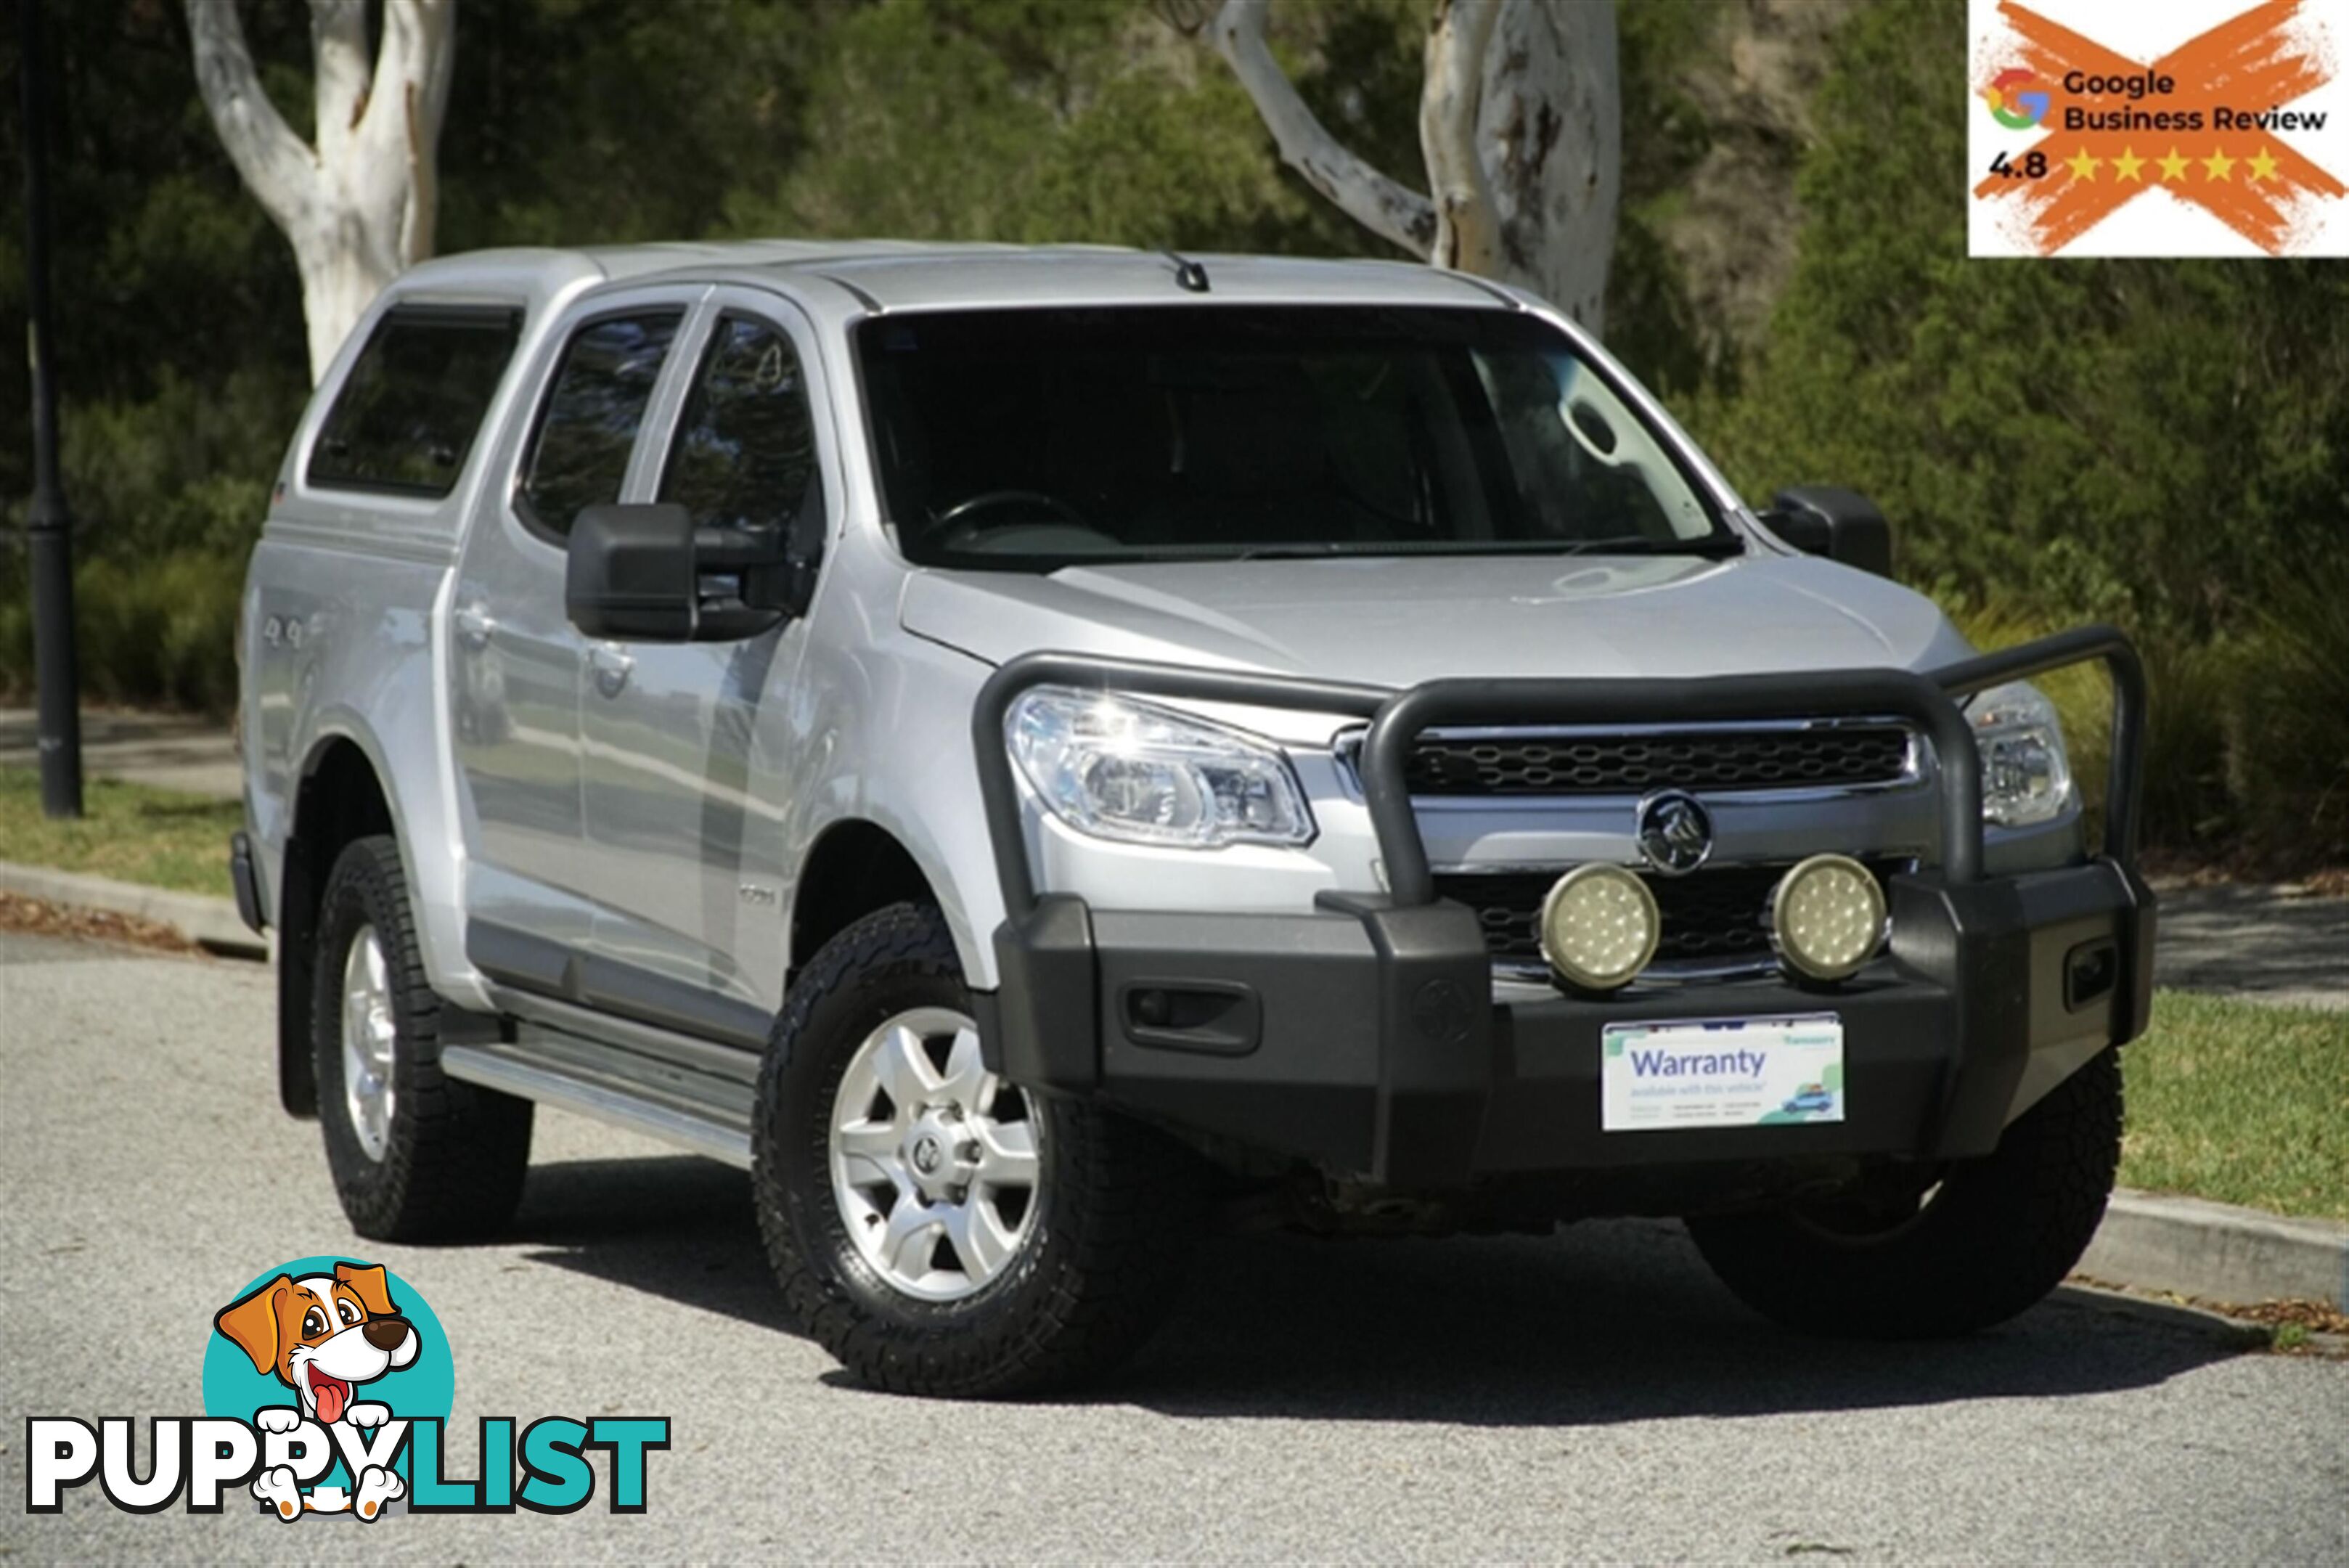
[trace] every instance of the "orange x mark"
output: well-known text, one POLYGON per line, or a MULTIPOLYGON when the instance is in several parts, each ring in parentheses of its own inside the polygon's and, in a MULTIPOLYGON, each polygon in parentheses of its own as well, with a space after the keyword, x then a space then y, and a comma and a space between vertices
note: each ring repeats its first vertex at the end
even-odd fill
POLYGON ((2196 131, 2064 131, 2059 108, 2033 150, 2046 154, 2047 176, 2025 182, 1991 174, 1974 187, 1976 198, 2015 200, 2025 235, 2042 254, 2052 254, 2156 184, 2205 209, 2272 254, 2290 249, 2310 200, 2349 193, 2333 174, 2265 131, 2215 129, 2215 109, 2261 112, 2290 103, 2322 86, 2334 75, 2330 60, 2311 54, 2295 29, 2304 0, 2264 0, 2147 65, 2122 56, 2010 0, 1999 8, 2017 37, 2023 66, 2053 86, 2075 70, 2091 76, 2158 75, 2173 78, 2174 91, 2134 100, 2114 94, 2072 101, 2093 111, 2201 112, 2203 130, 2196 131), (2156 142, 2170 158, 2140 157, 2136 149, 2156 142), (2159 164, 2158 177, 2147 180, 2137 170, 2144 164, 2159 164))

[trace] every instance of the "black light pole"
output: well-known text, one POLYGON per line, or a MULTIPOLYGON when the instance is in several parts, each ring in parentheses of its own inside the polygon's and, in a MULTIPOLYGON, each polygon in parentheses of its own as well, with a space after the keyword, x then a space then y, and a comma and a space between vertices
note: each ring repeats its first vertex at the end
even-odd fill
POLYGON ((53 337, 49 315, 50 236, 47 161, 48 120, 41 0, 20 0, 22 91, 28 240, 27 252, 28 357, 31 375, 34 480, 28 519, 30 577, 38 710, 37 740, 44 811, 49 817, 80 817, 83 805, 72 571, 71 521, 58 477, 53 337))

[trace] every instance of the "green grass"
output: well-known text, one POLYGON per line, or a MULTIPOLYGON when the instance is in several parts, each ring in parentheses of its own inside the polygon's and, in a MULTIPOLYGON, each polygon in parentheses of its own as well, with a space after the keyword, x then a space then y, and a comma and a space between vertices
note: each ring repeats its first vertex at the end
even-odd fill
POLYGON ((2127 1112, 2120 1180, 2130 1187, 2178 1193, 2293 1215, 2349 1220, 2349 1012, 2324 1012, 2165 992, 2158 994, 2149 1033, 2123 1052, 2127 1112))
POLYGON ((43 866, 176 889, 226 897, 232 893, 226 866, 228 836, 243 824, 240 803, 96 778, 85 782, 85 816, 78 821, 52 821, 42 814, 37 772, 24 767, 0 767, 0 860, 43 866))

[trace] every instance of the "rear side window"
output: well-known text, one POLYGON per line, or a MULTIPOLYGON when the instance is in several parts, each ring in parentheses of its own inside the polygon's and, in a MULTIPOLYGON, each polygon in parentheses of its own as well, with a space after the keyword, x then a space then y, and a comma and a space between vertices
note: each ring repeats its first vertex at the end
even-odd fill
POLYGON ((327 413, 307 464, 305 479, 313 486, 364 489, 436 497, 447 494, 456 483, 518 339, 522 316, 513 310, 395 307, 379 319, 327 413))
POLYGON ((786 524, 799 516, 816 467, 809 404, 796 352, 787 337, 767 323, 729 315, 718 324, 700 376, 688 402, 662 483, 659 499, 686 504, 697 526, 750 527, 786 524))
POLYGON ((542 412, 524 470, 519 496, 527 520, 554 535, 566 535, 582 507, 618 500, 633 445, 683 313, 680 308, 606 317, 580 327, 570 339, 542 412))

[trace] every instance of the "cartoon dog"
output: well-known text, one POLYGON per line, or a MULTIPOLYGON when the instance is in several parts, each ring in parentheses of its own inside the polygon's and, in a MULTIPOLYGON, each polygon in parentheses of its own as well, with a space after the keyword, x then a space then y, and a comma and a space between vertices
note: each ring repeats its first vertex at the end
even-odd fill
MULTIPOLYGON (((216 1328, 247 1355, 256 1370, 273 1375, 296 1393, 296 1407, 262 1408, 254 1419, 264 1432, 292 1432, 305 1417, 328 1425, 341 1420, 360 1430, 380 1426, 392 1413, 379 1402, 353 1400, 355 1387, 413 1363, 420 1346, 418 1334, 389 1298, 385 1269, 338 1262, 331 1273, 278 1277, 222 1309, 215 1317, 216 1328)), ((356 1501, 329 1487, 303 1497, 288 1467, 279 1466, 254 1482, 253 1494, 288 1520, 300 1511, 336 1511, 353 1509, 371 1521, 387 1501, 403 1494, 404 1485, 396 1472, 370 1465, 359 1478, 356 1501)))

